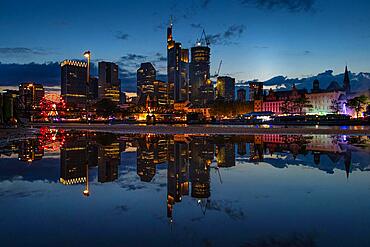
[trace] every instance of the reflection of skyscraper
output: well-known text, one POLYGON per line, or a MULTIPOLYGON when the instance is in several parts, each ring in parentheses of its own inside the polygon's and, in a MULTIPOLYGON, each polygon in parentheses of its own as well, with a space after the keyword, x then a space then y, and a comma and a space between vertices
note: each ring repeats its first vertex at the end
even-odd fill
POLYGON ((118 167, 120 164, 120 144, 117 142, 111 143, 113 144, 99 146, 98 153, 99 151, 98 160, 98 181, 102 183, 107 182, 111 182, 117 179, 118 179, 118 167))
POLYGON ((226 143, 226 142, 222 144, 217 144, 217 154, 216 159, 217 157, 217 163, 218 167, 231 167, 235 166, 235 147, 234 143, 226 143))
POLYGON ((242 143, 238 143, 237 146, 237 151, 238 155, 242 156, 246 155, 247 151, 246 150, 246 143, 244 142, 240 142, 242 143))
POLYGON ((189 181, 188 152, 188 144, 182 141, 172 140, 169 146, 168 153, 168 159, 167 182, 167 213, 169 218, 173 217, 172 216, 173 206, 176 202, 180 202, 182 200, 182 196, 189 194, 189 181))
POLYGON ((158 136, 147 135, 138 139, 137 156, 137 173, 141 180, 141 181, 148 182, 152 181, 156 173, 156 167, 158 164, 165 163, 167 160, 168 141, 166 137, 158 136))
POLYGON ((68 137, 67 137, 64 144, 61 148, 60 163, 61 161, 60 172, 60 182, 65 185, 69 185, 82 183, 86 182, 86 176, 88 167, 87 148, 86 149, 87 143, 85 138, 79 134, 72 134, 68 137))
POLYGON ((41 160, 44 155, 44 148, 42 147, 37 139, 25 139, 27 140, 22 140, 20 143, 18 156, 19 160, 30 163, 36 161, 41 160))
POLYGON ((191 196, 199 199, 206 198, 210 198, 210 165, 213 159, 214 155, 214 145, 205 138, 203 137, 194 137, 189 145, 190 149, 190 155, 189 159, 190 163, 190 169, 191 191, 191 196))

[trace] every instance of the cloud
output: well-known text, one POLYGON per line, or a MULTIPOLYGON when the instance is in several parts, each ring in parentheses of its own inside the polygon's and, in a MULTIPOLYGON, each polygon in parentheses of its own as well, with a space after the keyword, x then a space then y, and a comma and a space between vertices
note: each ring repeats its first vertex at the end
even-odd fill
POLYGON ((190 24, 191 27, 197 29, 201 29, 204 27, 200 24, 197 24, 194 23, 190 24))
POLYGON ((211 1, 212 0, 202 0, 201 3, 201 7, 206 8, 207 8, 211 1))
POLYGON ((244 25, 233 25, 229 27, 228 28, 228 29, 221 33, 211 34, 212 35, 207 35, 207 38, 211 44, 216 45, 225 45, 236 44, 235 39, 237 39, 241 37, 241 36, 244 32, 246 28, 244 25))
POLYGON ((119 31, 120 32, 116 32, 114 36, 116 36, 114 37, 120 40, 127 40, 129 38, 129 34, 125 33, 123 33, 119 31))
POLYGON ((13 56, 23 55, 21 56, 28 55, 47 55, 51 53, 43 49, 37 48, 39 49, 34 49, 23 47, 2 47, 4 48, 0 48, 0 56, 6 56, 4 57, 13 56))
POLYGON ((287 10, 291 12, 307 12, 314 11, 315 0, 240 0, 240 3, 245 6, 250 6, 264 9, 268 9, 272 10, 277 9, 282 9, 287 10))
POLYGON ((4 64, 0 63, 0 84, 4 86, 19 85, 19 83, 32 81, 35 82, 42 83, 49 86, 55 86, 59 85, 60 81, 60 66, 58 62, 51 62, 53 63, 36 64, 38 63, 18 64, 4 64))

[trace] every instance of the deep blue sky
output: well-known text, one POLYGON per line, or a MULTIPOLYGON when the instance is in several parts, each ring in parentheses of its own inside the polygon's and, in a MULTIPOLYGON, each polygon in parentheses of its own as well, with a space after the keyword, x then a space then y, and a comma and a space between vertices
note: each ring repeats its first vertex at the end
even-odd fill
POLYGON ((212 37, 212 73, 216 70, 221 59, 223 60, 222 74, 231 74, 239 80, 261 79, 265 80, 277 75, 283 75, 291 77, 303 77, 331 69, 336 73, 342 72, 347 62, 353 72, 368 72, 370 67, 370 0, 224 0, 192 0, 185 1, 165 0, 117 1, 110 0, 100 1, 65 0, 61 1, 39 0, 22 0, 12 1, 0 0, 0 63, 39 63, 60 61, 67 58, 80 58, 84 50, 91 49, 94 60, 107 60, 119 62, 122 70, 132 72, 137 69, 137 64, 146 60, 155 62, 158 70, 164 72, 166 49, 166 27, 170 14, 175 17, 174 30, 175 39, 182 42, 184 47, 191 47, 202 32, 200 26, 204 27, 208 35, 212 37))

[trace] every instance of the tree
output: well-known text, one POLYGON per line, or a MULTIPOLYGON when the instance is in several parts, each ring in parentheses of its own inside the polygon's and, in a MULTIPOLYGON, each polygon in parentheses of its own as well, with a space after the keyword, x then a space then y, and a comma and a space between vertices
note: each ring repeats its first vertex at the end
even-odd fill
POLYGON ((312 108, 312 104, 311 106, 309 99, 305 96, 301 97, 300 97, 296 99, 295 99, 293 103, 296 108, 298 109, 299 115, 302 115, 303 113, 303 109, 306 108, 312 108))
POLYGON ((330 109, 331 109, 333 113, 338 115, 340 113, 341 109, 341 103, 337 100, 335 99, 331 101, 331 104, 330 109))
POLYGON ((95 104, 97 114, 103 117, 108 117, 114 115, 117 111, 118 110, 116 104, 109 99, 103 99, 98 102, 97 101, 96 106, 95 104))
POLYGON ((281 112, 286 115, 290 114, 292 109, 291 108, 290 102, 287 100, 285 100, 281 106, 281 112))
POLYGON ((347 104, 349 108, 353 109, 356 113, 356 117, 359 118, 359 114, 365 109, 365 107, 368 103, 368 97, 364 95, 360 95, 362 96, 355 97, 349 100, 347 104))

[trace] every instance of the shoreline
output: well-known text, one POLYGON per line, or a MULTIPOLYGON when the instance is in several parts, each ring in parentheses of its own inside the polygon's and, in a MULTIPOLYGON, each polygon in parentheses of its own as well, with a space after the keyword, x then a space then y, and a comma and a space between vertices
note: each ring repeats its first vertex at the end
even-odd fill
POLYGON ((299 126, 295 127, 291 126, 284 128, 284 126, 273 126, 269 128, 256 127, 237 125, 233 126, 213 125, 186 125, 182 126, 176 125, 141 125, 119 124, 115 125, 97 124, 86 124, 65 123, 61 124, 34 124, 25 128, 30 130, 35 131, 35 128, 46 127, 71 130, 82 130, 104 132, 110 132, 122 134, 190 134, 199 135, 203 134, 218 135, 241 135, 264 134, 294 134, 319 135, 328 134, 359 135, 370 135, 370 129, 368 126, 362 127, 352 127, 345 129, 339 126, 334 126, 330 127, 320 126, 317 128, 310 126, 299 126))

